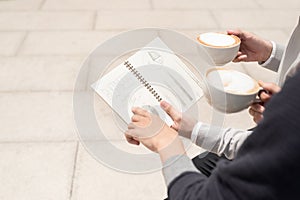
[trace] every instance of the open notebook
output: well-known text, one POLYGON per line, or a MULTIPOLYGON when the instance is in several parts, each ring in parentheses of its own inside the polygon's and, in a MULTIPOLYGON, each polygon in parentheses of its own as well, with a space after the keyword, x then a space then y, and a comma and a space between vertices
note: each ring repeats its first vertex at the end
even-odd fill
POLYGON ((184 112, 200 99, 204 95, 198 83, 200 83, 195 76, 177 55, 169 49, 159 37, 157 37, 142 49, 137 52, 111 71, 92 84, 92 88, 99 94, 126 123, 130 123, 132 115, 131 108, 136 106, 144 108, 153 113, 159 115, 161 119, 165 121, 170 126, 173 122, 171 119, 160 107, 160 101, 164 100, 170 103, 178 109, 179 111, 184 112))

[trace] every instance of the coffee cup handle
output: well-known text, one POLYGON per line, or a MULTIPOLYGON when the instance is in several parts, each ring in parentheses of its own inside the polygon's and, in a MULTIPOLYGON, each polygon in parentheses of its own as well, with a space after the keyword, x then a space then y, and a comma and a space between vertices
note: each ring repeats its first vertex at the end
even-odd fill
POLYGON ((270 94, 270 92, 264 89, 260 89, 257 94, 257 95, 259 98, 255 99, 253 102, 253 104, 259 104, 264 105, 264 102, 260 99, 260 96, 263 92, 267 94, 270 94))

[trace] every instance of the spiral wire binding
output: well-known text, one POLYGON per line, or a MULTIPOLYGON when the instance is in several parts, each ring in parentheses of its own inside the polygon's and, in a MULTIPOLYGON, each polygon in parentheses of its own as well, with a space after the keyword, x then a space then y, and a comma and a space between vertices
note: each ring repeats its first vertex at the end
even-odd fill
POLYGON ((158 102, 162 101, 162 98, 160 96, 150 84, 150 83, 146 81, 144 77, 138 72, 136 68, 131 65, 132 64, 128 62, 130 61, 125 61, 124 64, 129 71, 139 80, 150 93, 152 93, 152 95, 156 98, 158 102))

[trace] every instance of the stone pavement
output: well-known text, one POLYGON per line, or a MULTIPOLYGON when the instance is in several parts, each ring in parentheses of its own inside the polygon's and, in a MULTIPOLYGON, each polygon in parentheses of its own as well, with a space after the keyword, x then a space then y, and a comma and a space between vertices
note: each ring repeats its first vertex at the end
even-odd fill
MULTIPOLYGON (((256 33, 264 37, 285 44, 297 22, 300 11, 300 0, 275 1, 271 0, 232 0, 228 1, 216 0, 113 0, 106 1, 102 0, 0 0, 0 189, 0 200, 30 200, 53 199, 57 200, 130 199, 144 199, 149 200, 162 199, 167 195, 163 177, 159 171, 141 175, 134 175, 115 171, 98 162, 82 147, 77 136, 73 113, 72 101, 73 87, 83 59, 100 43, 122 31, 144 27, 158 27, 176 30, 194 39, 198 33, 209 31, 224 31, 231 28, 242 28, 256 33)), ((255 78, 267 81, 275 81, 276 74, 261 68, 255 63, 248 64, 230 64, 230 67, 246 72, 255 78)), ((239 128, 249 128, 254 125, 246 111, 226 116, 225 126, 233 126, 239 128)), ((117 146, 130 149, 122 136, 108 138, 117 146)), ((188 153, 192 156, 203 150, 194 146, 188 153)), ((142 147, 136 147, 137 152, 142 147)))

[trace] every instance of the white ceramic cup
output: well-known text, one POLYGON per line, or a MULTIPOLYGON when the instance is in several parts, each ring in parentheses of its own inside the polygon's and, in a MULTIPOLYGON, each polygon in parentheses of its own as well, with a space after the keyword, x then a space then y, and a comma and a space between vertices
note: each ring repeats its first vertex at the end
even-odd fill
POLYGON ((209 103, 216 109, 220 111, 228 113, 232 113, 237 112, 249 107, 256 99, 256 97, 260 89, 259 85, 256 80, 245 74, 238 71, 227 68, 221 67, 215 67, 207 70, 205 78, 206 82, 206 88, 204 89, 204 93, 209 103))
POLYGON ((225 33, 207 32, 209 33, 205 33, 198 35, 197 39, 200 45, 205 49, 216 65, 221 66, 219 65, 224 65, 232 61, 236 56, 238 52, 240 45, 241 41, 240 40, 237 36, 224 34, 225 33))

